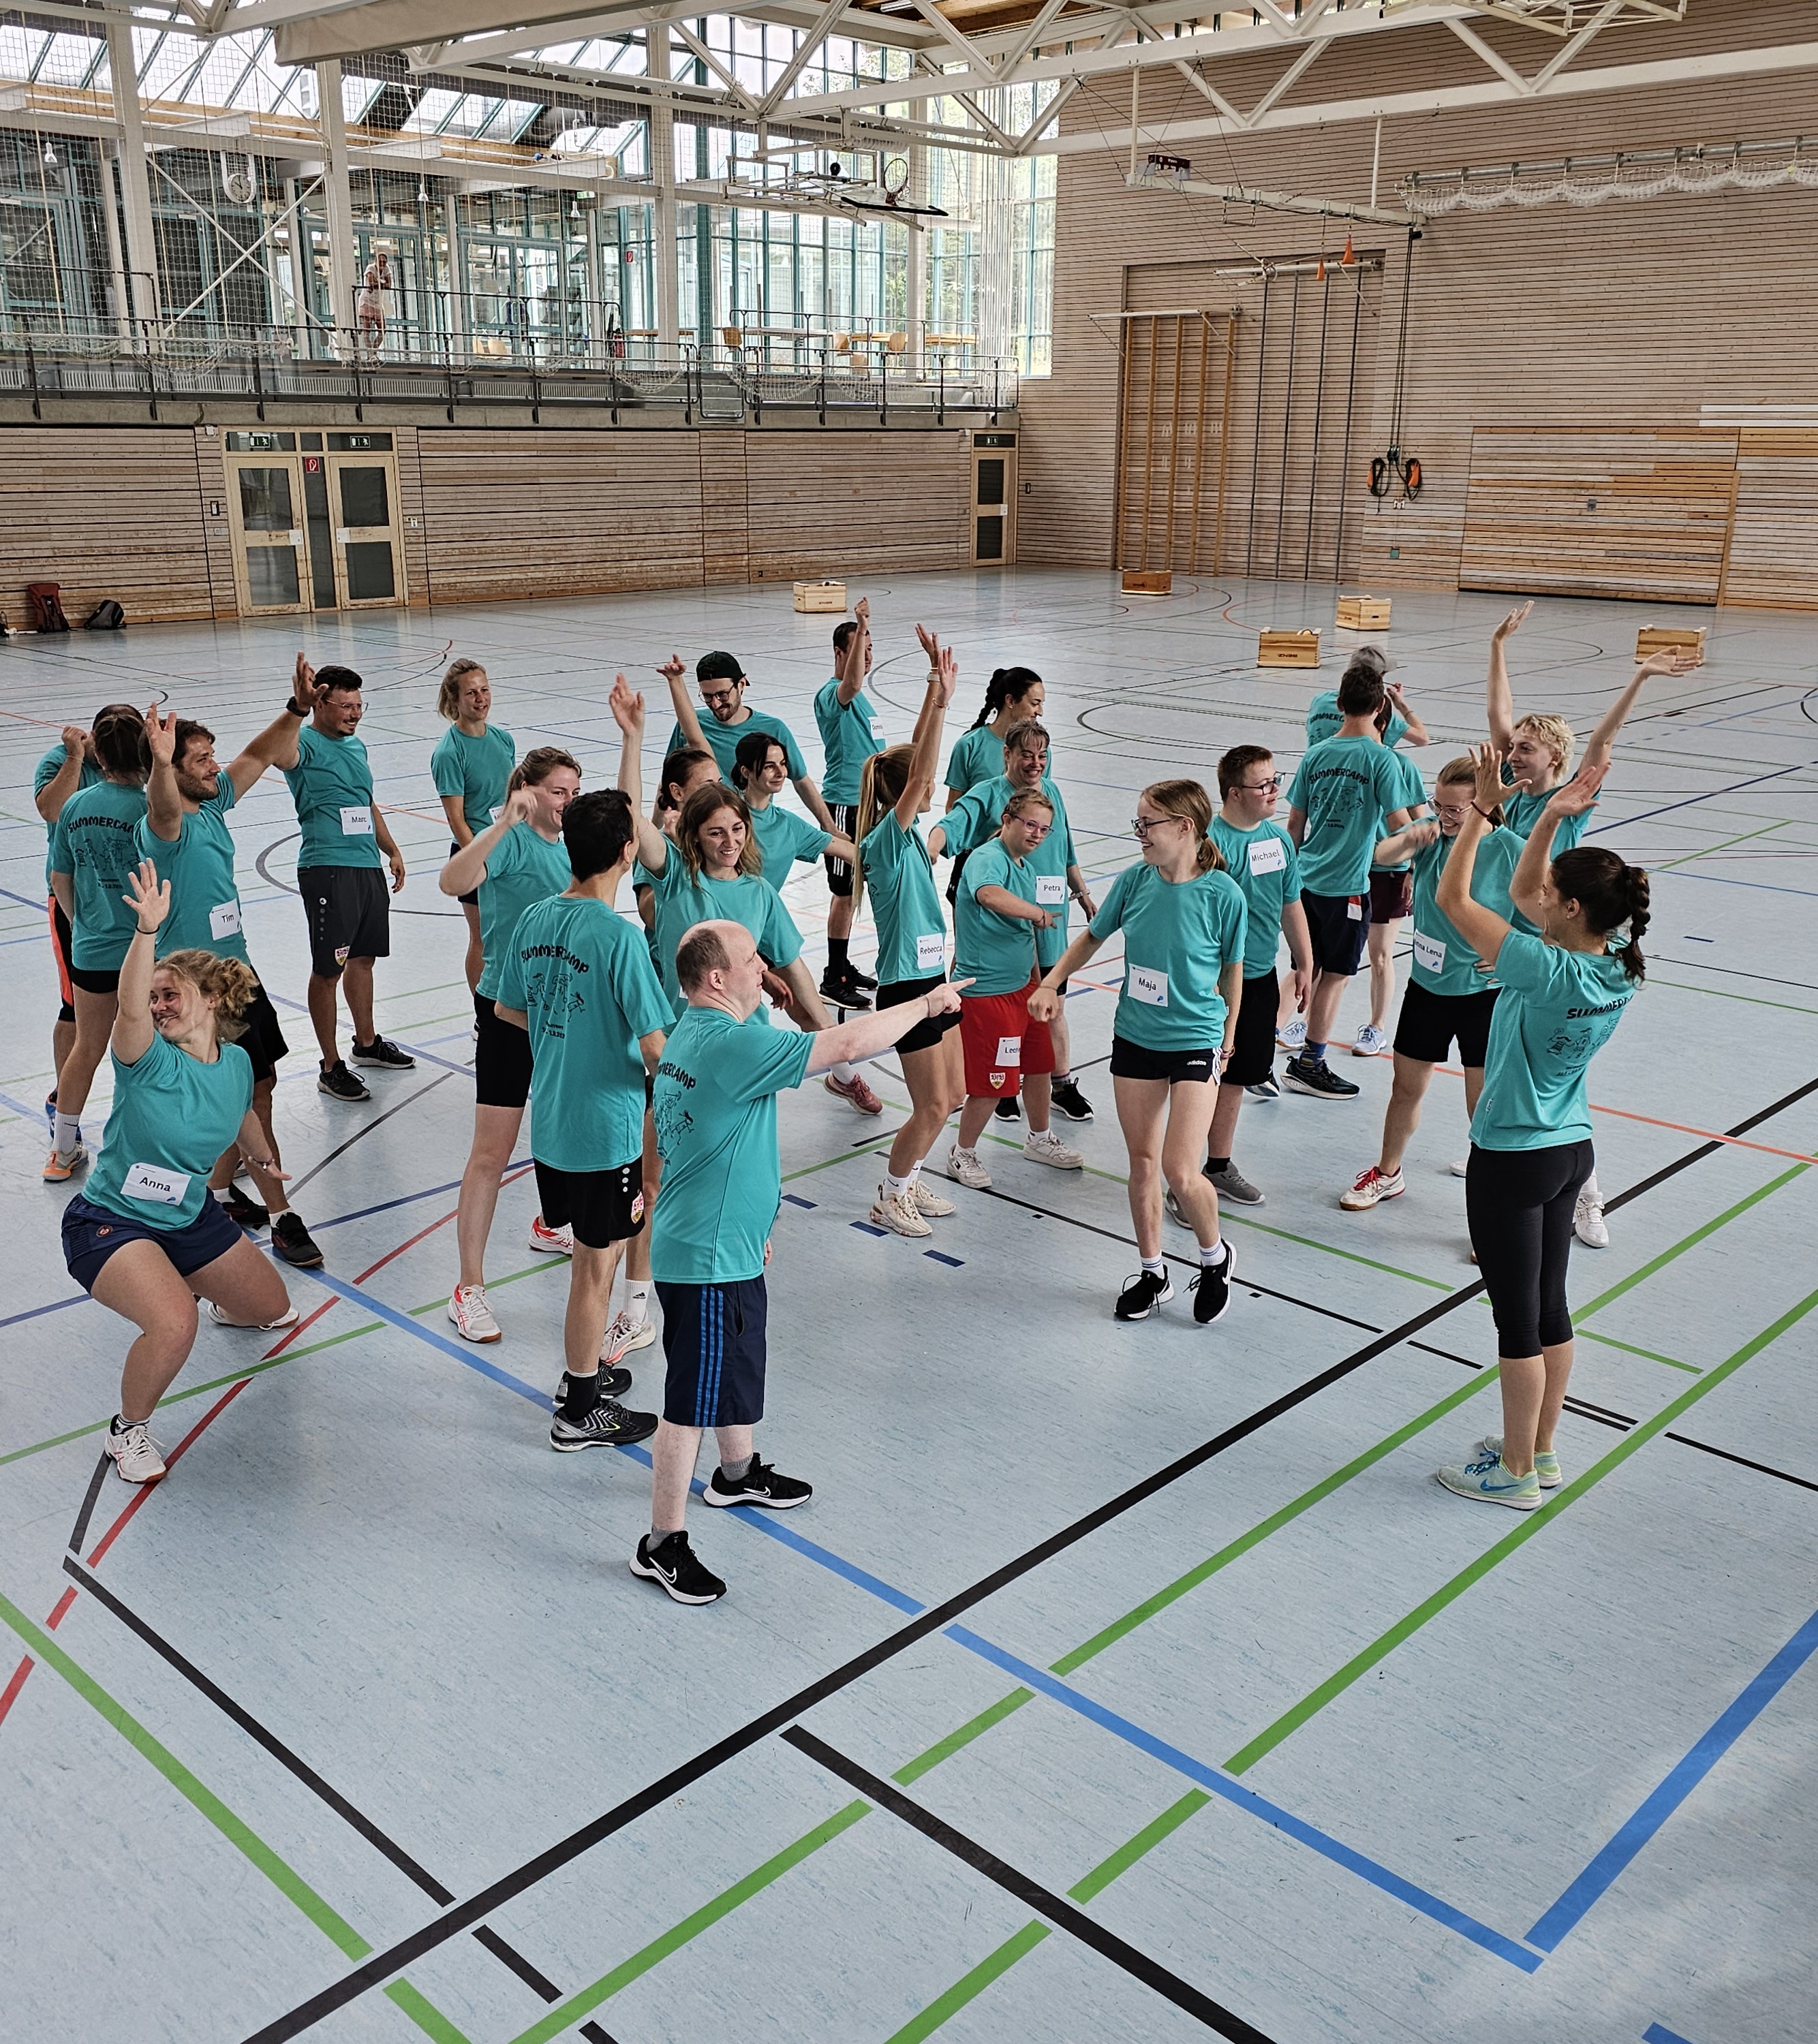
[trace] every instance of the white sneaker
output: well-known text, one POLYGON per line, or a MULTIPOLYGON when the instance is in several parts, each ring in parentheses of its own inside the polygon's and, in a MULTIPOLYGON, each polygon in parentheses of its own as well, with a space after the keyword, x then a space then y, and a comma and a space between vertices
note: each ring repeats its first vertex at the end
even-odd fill
POLYGON ((871 1224, 908 1238, 924 1238, 931 1236, 934 1231, 914 1204, 912 1193, 894 1195, 881 1185, 870 1212, 871 1224))
POLYGON ((166 1473, 166 1466, 157 1443, 152 1439, 148 1422, 127 1424, 114 1431, 112 1427, 104 1438, 104 1451, 115 1461, 117 1476, 129 1483, 143 1483, 162 1477, 166 1473))
POLYGON ((648 1318, 632 1319, 627 1309, 621 1309, 608 1325, 601 1349, 600 1361, 609 1367, 618 1362, 623 1354, 650 1347, 656 1339, 656 1327, 648 1318))
POLYGON ((993 1182, 990 1177, 974 1152, 968 1155, 955 1144, 950 1150, 945 1172, 951 1180, 974 1189, 990 1189, 993 1182))
POLYGON ((1604 1202, 1593 1177, 1581 1188, 1574 1208, 1574 1226, 1578 1239, 1586 1247, 1599 1249, 1609 1247, 1611 1236, 1604 1219, 1604 1202))
POLYGON ((1032 1130, 1027 1134, 1021 1153, 1027 1160, 1064 1170, 1083 1169, 1084 1155, 1064 1143, 1051 1129, 1037 1133, 1032 1130))
POLYGON ((1295 1016, 1286 1024, 1276 1029, 1277 1042, 1288 1050, 1297 1052, 1303 1048, 1306 1040, 1306 1020, 1303 1016, 1295 1016))
POLYGON ((541 1215, 533 1216, 528 1235, 528 1245, 532 1251, 542 1254, 571 1255, 573 1248, 572 1229, 567 1225, 552 1229, 544 1224, 541 1215))
POLYGON ((1389 1039, 1385 1032, 1371 1024, 1366 1024, 1359 1028, 1353 1047, 1353 1055, 1362 1057, 1376 1057, 1387 1054, 1390 1047, 1389 1039))
POLYGON ((1351 1189, 1341 1196, 1339 1203, 1342 1209, 1351 1212, 1367 1211, 1384 1200, 1401 1196, 1406 1189, 1401 1170, 1385 1174, 1377 1165, 1371 1165, 1359 1174, 1351 1189))
POLYGON ((1468 1158, 1453 1161, 1449 1167, 1451 1175, 1462 1179, 1468 1177, 1469 1168, 1468 1158))
POLYGON ((463 1339, 479 1345, 499 1342, 502 1333, 490 1309, 483 1285, 457 1286, 448 1304, 448 1317, 463 1339))
POLYGON ((912 1195, 917 1212, 926 1217, 943 1218, 952 1216, 957 1210, 954 1202, 933 1192, 918 1174, 912 1188, 912 1195))
POLYGON ((243 1328, 251 1331, 273 1331, 289 1327, 295 1324, 298 1317, 298 1312, 294 1304, 288 1304, 285 1311, 278 1317, 269 1322, 259 1324, 244 1324, 232 1321, 214 1301, 207 1301, 207 1316, 213 1324, 224 1327, 243 1328))

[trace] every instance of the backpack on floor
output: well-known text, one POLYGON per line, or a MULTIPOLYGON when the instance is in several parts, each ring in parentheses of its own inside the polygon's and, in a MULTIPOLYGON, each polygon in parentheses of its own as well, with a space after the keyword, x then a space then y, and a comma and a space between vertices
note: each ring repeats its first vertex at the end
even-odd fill
POLYGON ((84 628, 89 630, 110 630, 122 628, 125 622, 125 613, 121 605, 116 600, 106 599, 98 605, 86 620, 84 628))
POLYGON ((34 630, 40 633, 63 633, 71 629, 60 601, 60 585, 52 582, 35 582, 27 585, 27 594, 32 607, 34 630))

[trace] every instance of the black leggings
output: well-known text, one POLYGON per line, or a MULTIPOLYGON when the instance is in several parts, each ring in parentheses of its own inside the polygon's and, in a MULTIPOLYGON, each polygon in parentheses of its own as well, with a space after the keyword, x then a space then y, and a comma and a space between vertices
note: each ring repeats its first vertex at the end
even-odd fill
POLYGON ((1588 1141, 1532 1150, 1501 1151, 1471 1147, 1465 1193, 1470 1237, 1492 1304, 1501 1358, 1526 1358, 1571 1339, 1573 1331, 1566 1298, 1566 1278, 1575 1201, 1580 1188, 1595 1167, 1593 1147, 1588 1141))

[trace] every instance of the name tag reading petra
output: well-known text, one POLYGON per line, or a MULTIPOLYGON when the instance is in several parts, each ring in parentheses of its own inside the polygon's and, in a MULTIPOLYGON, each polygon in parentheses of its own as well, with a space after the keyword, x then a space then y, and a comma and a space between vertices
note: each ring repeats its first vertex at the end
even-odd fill
POLYGON ((375 834, 371 809, 363 806, 343 806, 340 813, 342 834, 345 836, 368 836, 375 834))
POLYGON ((1127 968, 1126 991, 1131 998, 1146 1004, 1166 1008, 1168 1005, 1168 983, 1167 974, 1159 970, 1132 963, 1127 968))
POLYGON ((1021 1037, 1017 1035, 1001 1037, 997 1042, 996 1062, 999 1066, 1020 1066, 1021 1037))
POLYGON ((176 1207, 183 1204, 190 1182, 190 1174, 136 1162, 126 1172, 121 1189, 128 1197, 146 1202, 176 1207))
POLYGON ((1266 837, 1253 840, 1248 849, 1248 869, 1251 875, 1259 876, 1285 871, 1287 862, 1286 845, 1278 838, 1266 837))
POLYGON ((1444 942, 1428 936, 1416 928, 1413 932, 1412 946, 1415 962, 1426 970, 1436 974, 1443 970, 1447 947, 1444 942))
POLYGON ((1066 894, 1065 878, 1061 875, 1038 875, 1036 881, 1036 901, 1037 907, 1054 908, 1063 904, 1066 894))
POLYGON ((209 919, 210 936, 217 940, 239 932, 242 928, 240 905, 236 899, 210 909, 209 919))
POLYGON ((918 970, 923 972, 938 972, 944 969, 945 962, 945 940, 943 933, 919 934, 916 939, 916 962, 918 970))

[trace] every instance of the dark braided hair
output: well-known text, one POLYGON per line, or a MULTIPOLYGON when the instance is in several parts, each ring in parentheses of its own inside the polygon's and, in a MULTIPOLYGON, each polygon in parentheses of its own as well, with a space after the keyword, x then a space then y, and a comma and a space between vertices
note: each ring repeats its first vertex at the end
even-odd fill
POLYGON ((988 680, 984 704, 971 728, 977 729, 994 720, 1012 700, 1019 700, 1028 694, 1032 686, 1040 684, 1043 678, 1028 667, 1017 666, 996 669, 988 680))
POLYGON ((1560 898, 1578 902, 1589 929, 1604 936, 1627 925, 1628 939, 1616 951, 1628 978, 1639 984, 1645 977, 1645 962, 1639 942, 1650 923, 1650 882, 1646 870, 1626 864, 1616 852, 1605 847, 1578 845, 1559 855, 1551 863, 1550 878, 1560 898))

